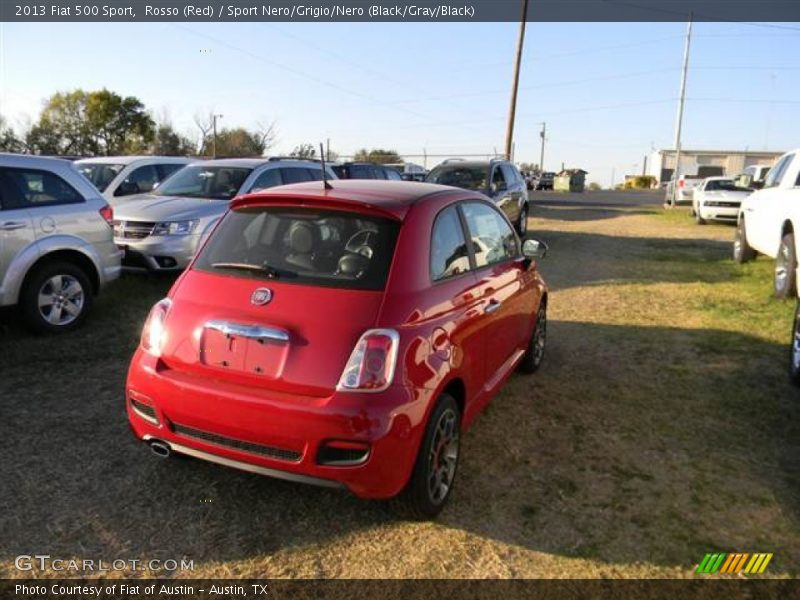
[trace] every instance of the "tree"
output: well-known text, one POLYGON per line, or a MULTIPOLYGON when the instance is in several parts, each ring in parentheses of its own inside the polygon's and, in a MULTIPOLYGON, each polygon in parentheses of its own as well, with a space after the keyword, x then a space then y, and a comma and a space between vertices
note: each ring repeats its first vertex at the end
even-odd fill
POLYGON ((24 151, 24 144, 17 136, 13 129, 8 125, 4 117, 0 114, 0 152, 9 152, 18 153, 24 151))
POLYGON ((264 139, 259 132, 249 131, 241 127, 230 129, 223 129, 217 133, 216 148, 216 156, 243 157, 258 157, 262 156, 267 148, 264 139))
POLYGON ((301 158, 312 159, 316 157, 316 150, 312 144, 302 144, 295 147, 289 155, 296 158, 301 158))
POLYGON ((159 124, 156 130, 154 139, 149 148, 150 152, 155 155, 168 156, 181 156, 194 155, 197 149, 194 143, 186 136, 179 134, 168 121, 159 124))
POLYGON ((389 163, 403 162, 402 157, 394 150, 373 149, 369 150, 364 148, 357 151, 353 157, 353 160, 357 162, 372 162, 384 164, 389 163))
POLYGON ((519 169, 526 172, 533 173, 539 173, 539 165, 536 163, 519 163, 519 169))
POLYGON ((131 96, 123 97, 106 89, 88 92, 78 89, 71 92, 58 92, 48 99, 38 121, 28 133, 26 141, 31 149, 40 153, 62 155, 106 155, 121 154, 145 147, 153 140, 155 133, 155 123, 145 110, 143 103, 138 98, 131 96))

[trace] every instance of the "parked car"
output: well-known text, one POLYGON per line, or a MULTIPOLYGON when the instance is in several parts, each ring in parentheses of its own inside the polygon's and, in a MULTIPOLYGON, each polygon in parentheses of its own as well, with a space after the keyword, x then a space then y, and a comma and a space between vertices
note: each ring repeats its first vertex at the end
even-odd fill
POLYGON ((773 283, 775 295, 780 298, 787 298, 796 295, 797 267, 798 251, 795 232, 800 226, 800 150, 795 150, 780 157, 768 174, 763 189, 755 191, 742 201, 737 224, 737 230, 733 248, 733 257, 736 262, 742 263, 754 259, 758 252, 775 259, 775 265, 773 283))
POLYGON ((538 190, 553 190, 556 173, 552 172, 542 172, 538 176, 533 183, 533 189, 538 190))
POLYGON ((92 183, 103 195, 109 203, 114 204, 121 198, 153 191, 161 182, 193 160, 184 157, 132 156, 114 156, 89 158, 79 160, 74 163, 79 172, 89 179, 92 183))
MULTIPOLYGON (((322 166, 318 161, 281 158, 266 159, 222 159, 197 162, 185 167, 148 195, 135 196, 117 207, 114 223, 115 242, 124 251, 123 266, 158 271, 181 270, 187 266, 200 244, 227 210, 229 201, 235 196, 285 184, 322 179, 322 166)), ((335 179, 336 175, 326 166, 328 179, 335 179)))
POLYGON ((51 333, 73 329, 83 322, 101 288, 120 274, 120 253, 113 242, 111 224, 114 212, 95 188, 84 178, 77 173, 68 161, 24 155, 0 154, 0 306, 18 305, 26 324, 36 332, 51 333))
POLYGON ((547 288, 536 266, 547 246, 532 239, 522 244, 504 214, 479 193, 429 184, 350 180, 335 182, 332 189, 310 183, 287 186, 238 198, 188 269, 150 313, 129 370, 126 388, 127 411, 134 434, 161 456, 178 453, 261 474, 306 483, 346 488, 362 498, 400 497, 413 516, 435 517, 451 494, 460 452, 460 436, 514 371, 536 372, 545 353, 547 288))
POLYGON ((412 163, 404 162, 398 163, 388 163, 383 166, 397 171, 400 175, 402 180, 407 181, 424 181, 427 174, 427 170, 423 166, 412 163))
POLYGON ((524 237, 527 231, 527 223, 530 211, 526 184, 515 165, 508 160, 496 159, 488 161, 466 161, 458 159, 450 159, 433 168, 425 180, 430 183, 453 186, 480 192, 489 197, 506 215, 513 224, 520 235, 524 237))
POLYGON ((397 169, 377 163, 355 162, 348 162, 344 163, 330 164, 331 168, 340 179, 375 179, 394 180, 398 181, 402 180, 402 175, 397 169))
MULTIPOLYGON (((696 176, 686 176, 684 175, 679 177, 677 184, 677 191, 675 194, 675 205, 682 205, 691 204, 693 201, 694 190, 701 185, 705 178, 696 176)), ((665 203, 668 204, 672 203, 673 190, 675 183, 674 181, 669 181, 666 186, 665 203)))
POLYGON ((743 199, 747 197, 754 190, 739 187, 734 180, 726 177, 708 177, 694 190, 692 212, 698 224, 704 224, 710 220, 734 222, 737 220, 740 206, 743 199))

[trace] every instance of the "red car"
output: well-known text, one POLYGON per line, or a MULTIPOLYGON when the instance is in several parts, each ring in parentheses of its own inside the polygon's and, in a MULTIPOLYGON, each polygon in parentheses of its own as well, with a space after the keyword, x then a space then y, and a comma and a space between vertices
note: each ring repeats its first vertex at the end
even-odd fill
POLYGON ((532 239, 522 244, 505 216, 480 193, 432 184, 344 179, 326 190, 320 182, 291 185, 237 198, 188 269, 150 313, 131 364, 126 385, 127 412, 134 433, 162 457, 175 452, 256 473, 313 484, 346 488, 363 498, 401 497, 412 516, 435 517, 449 497, 457 467, 460 436, 516 368, 533 373, 541 362, 545 348, 547 288, 535 264, 547 246, 532 239))

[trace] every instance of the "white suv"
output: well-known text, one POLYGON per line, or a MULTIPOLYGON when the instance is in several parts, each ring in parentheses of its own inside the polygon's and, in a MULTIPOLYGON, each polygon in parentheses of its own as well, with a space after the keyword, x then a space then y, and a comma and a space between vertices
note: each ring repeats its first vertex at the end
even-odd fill
POLYGON ((185 157, 136 156, 111 156, 109 157, 97 157, 78 160, 73 163, 76 168, 95 185, 109 203, 114 204, 121 198, 126 198, 132 195, 151 192, 164 180, 193 160, 185 157))
POLYGON ((775 295, 780 298, 788 298, 796 293, 798 247, 797 240, 800 235, 800 150, 794 150, 783 155, 768 172, 763 189, 754 192, 742 201, 733 249, 734 260, 740 263, 753 259, 758 252, 775 259, 774 280, 775 295))
POLYGON ((65 160, 0 153, 0 306, 18 305, 28 325, 37 332, 58 332, 74 328, 82 322, 91 306, 93 298, 105 284, 119 276, 121 254, 114 244, 111 223, 113 216, 112 209, 95 188, 65 160))

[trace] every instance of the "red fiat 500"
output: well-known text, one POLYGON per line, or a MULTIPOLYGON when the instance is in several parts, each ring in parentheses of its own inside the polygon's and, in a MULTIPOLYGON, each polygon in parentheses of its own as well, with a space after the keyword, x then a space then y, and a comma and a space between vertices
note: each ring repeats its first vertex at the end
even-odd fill
POLYGON ((191 265, 150 313, 129 371, 126 389, 128 415, 135 435, 163 456, 176 452, 248 471, 296 481, 346 488, 365 499, 400 496, 412 514, 428 518, 440 512, 452 489, 459 456, 459 437, 515 369, 533 373, 542 361, 545 345, 547 289, 536 268, 546 245, 531 239, 522 244, 504 215, 482 195, 467 190, 417 183, 349 180, 334 182, 331 190, 318 182, 286 186, 237 199, 191 265))

